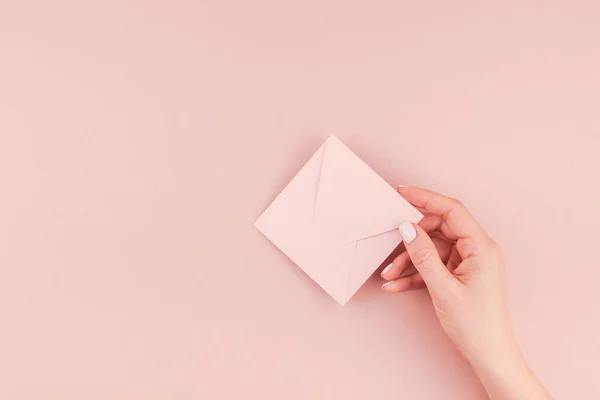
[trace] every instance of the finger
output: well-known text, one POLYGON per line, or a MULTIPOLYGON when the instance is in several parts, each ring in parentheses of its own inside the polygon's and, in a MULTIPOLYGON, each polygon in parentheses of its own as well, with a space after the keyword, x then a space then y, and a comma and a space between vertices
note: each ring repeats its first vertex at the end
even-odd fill
POLYGON ((475 236, 480 236, 485 234, 482 229, 474 218, 464 206, 457 200, 430 191, 425 189, 406 187, 398 187, 398 192, 408 201, 413 205, 424 209, 429 212, 442 218, 446 223, 450 231, 459 238, 463 238, 475 236))
POLYGON ((393 280, 399 278, 406 270, 412 263, 409 256, 407 252, 403 252, 398 256, 382 271, 381 276, 386 280, 393 280))
POLYGON ((412 273, 414 274, 407 275, 395 280, 386 283, 381 287, 385 292, 392 293, 399 293, 414 290, 424 289, 426 285, 422 277, 419 273, 412 273))
POLYGON ((446 263, 447 267, 450 272, 454 271, 461 263, 462 259, 456 247, 453 247, 450 254, 447 262, 446 263))
POLYGON ((420 220, 419 225, 428 233, 435 232, 439 232, 447 239, 451 241, 456 241, 460 238, 451 230, 445 220, 441 217, 437 215, 431 214, 427 214, 420 220))
MULTIPOLYGON (((465 260, 479 254, 480 250, 487 246, 482 246, 482 243, 478 241, 474 238, 468 238, 464 239, 460 239, 456 244, 456 248, 460 255, 463 260, 465 260)), ((489 244, 490 240, 483 242, 489 244)))
MULTIPOLYGON (((414 272, 397 278, 393 278, 382 286, 383 290, 390 293, 398 293, 413 290, 419 290, 426 287, 425 283, 419 272, 414 272)), ((459 266, 462 261, 455 247, 453 247, 447 263, 447 268, 451 273, 459 266)))
POLYGON ((446 264, 450 256, 452 251, 455 247, 453 242, 450 242, 443 238, 438 236, 433 236, 429 235, 436 248, 443 263, 446 264))
MULTIPOLYGON (((406 273, 407 269, 412 266, 412 262, 408 253, 405 250, 399 255, 382 271, 381 276, 386 280, 394 280, 399 278, 402 274, 406 273)), ((436 236, 431 237, 443 263, 446 263, 450 257, 452 251, 454 247, 454 243, 448 241, 443 238, 436 236)))
POLYGON ((449 291, 455 291, 459 283, 448 270, 440 258, 440 256, 433 242, 426 232, 419 225, 414 225, 408 221, 404 221, 399 225, 399 230, 413 264, 422 277, 427 286, 432 294, 444 296, 449 291))
MULTIPOLYGON (((385 280, 393 280, 398 278, 403 274, 405 274, 410 267, 414 267, 408 253, 405 248, 382 272, 381 275, 385 280)), ((453 242, 450 242, 443 238, 438 236, 431 236, 431 239, 435 246, 443 263, 447 263, 453 250, 455 247, 453 242)))

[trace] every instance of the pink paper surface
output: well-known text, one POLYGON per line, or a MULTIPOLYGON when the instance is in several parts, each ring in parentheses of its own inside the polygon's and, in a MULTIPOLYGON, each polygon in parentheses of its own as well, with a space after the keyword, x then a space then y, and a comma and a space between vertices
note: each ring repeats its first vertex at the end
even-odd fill
POLYGON ((600 2, 596 0, 413 1, 139 0, 3 0, 0 7, 0 400, 380 400, 477 400, 487 398, 476 377, 442 331, 427 292, 383 294, 377 270, 343 309, 253 226, 253 222, 292 179, 332 132, 389 183, 425 187, 460 199, 504 250, 507 287, 515 334, 526 359, 557 400, 600 399, 600 267, 598 249, 600 218, 600 2))
POLYGON ((343 306, 402 240, 396 227, 404 220, 419 222, 423 215, 403 198, 387 183, 332 134, 255 223, 256 227, 339 303, 343 306))

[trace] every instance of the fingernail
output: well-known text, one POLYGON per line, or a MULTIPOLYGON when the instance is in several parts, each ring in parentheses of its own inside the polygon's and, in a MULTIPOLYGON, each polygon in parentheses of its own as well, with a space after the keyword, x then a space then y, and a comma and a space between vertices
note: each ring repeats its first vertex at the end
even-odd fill
POLYGON ((393 263, 390 263, 381 273, 382 276, 386 274, 391 268, 393 265, 393 263))
POLYGON ((397 188, 405 188, 409 186, 401 185, 397 185, 397 188))
POLYGON ((405 243, 410 243, 416 238, 417 234, 416 230, 412 223, 408 221, 404 221, 400 223, 399 227, 399 231, 402 238, 405 243))
POLYGON ((389 281, 382 285, 382 289, 385 289, 386 287, 392 283, 393 283, 393 281, 389 281))

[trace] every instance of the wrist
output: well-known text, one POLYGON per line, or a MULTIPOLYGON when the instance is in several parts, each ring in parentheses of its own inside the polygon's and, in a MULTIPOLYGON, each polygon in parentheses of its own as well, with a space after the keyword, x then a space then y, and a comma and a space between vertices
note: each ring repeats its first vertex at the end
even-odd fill
POLYGON ((466 358, 474 369, 496 369, 502 366, 517 366, 524 362, 521 352, 514 338, 511 336, 489 342, 470 351, 466 352, 466 358))
POLYGON ((515 365, 524 361, 516 341, 510 329, 489 329, 484 331, 471 332, 467 335, 463 335, 461 343, 456 343, 463 354, 475 370, 484 370, 497 368, 501 365, 515 365))
POLYGON ((492 357, 479 357, 472 360, 469 360, 473 368, 489 395, 491 399, 516 399, 520 398, 535 399, 550 399, 544 389, 539 383, 527 364, 517 345, 514 342, 499 351, 494 352, 492 357))
POLYGON ((525 361, 520 351, 515 343, 508 343, 501 347, 496 347, 483 353, 468 356, 467 358, 472 367, 478 375, 489 376, 506 376, 518 371, 522 371, 526 366, 525 361))

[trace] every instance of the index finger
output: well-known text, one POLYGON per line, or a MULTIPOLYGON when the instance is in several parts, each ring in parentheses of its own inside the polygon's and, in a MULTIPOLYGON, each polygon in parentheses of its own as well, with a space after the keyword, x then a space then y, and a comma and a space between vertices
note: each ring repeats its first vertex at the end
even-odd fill
POLYGON ((460 201, 425 189, 408 187, 398 187, 398 192, 410 203, 415 206, 423 209, 443 219, 450 230, 458 238, 463 238, 480 237, 486 235, 480 225, 460 201))

